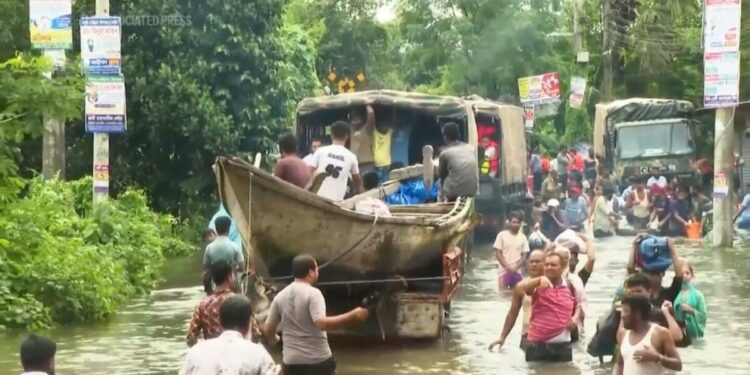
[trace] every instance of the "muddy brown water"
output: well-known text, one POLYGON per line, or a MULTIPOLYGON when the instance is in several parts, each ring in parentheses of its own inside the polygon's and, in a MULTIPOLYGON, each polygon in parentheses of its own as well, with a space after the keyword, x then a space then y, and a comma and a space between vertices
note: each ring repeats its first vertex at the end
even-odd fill
MULTIPOLYGON (((461 292, 453 303, 449 325, 451 330, 442 341, 427 344, 361 348, 348 346, 332 346, 341 374, 374 375, 399 374, 611 374, 611 365, 600 366, 599 361, 585 353, 586 335, 593 333, 596 319, 608 309, 615 289, 622 282, 630 238, 616 238, 598 242, 599 255, 595 270, 588 284, 589 312, 582 344, 574 351, 574 362, 567 364, 545 365, 527 364, 519 347, 520 321, 500 352, 489 352, 486 347, 498 334, 509 304, 509 294, 496 291, 496 266, 491 249, 487 246, 475 250, 461 292)), ((62 375, 75 374, 177 374, 185 354, 184 331, 192 309, 202 297, 198 270, 199 258, 170 262, 165 271, 165 282, 150 297, 134 300, 109 322, 56 329, 45 333, 58 342, 57 373, 62 375)), ((693 262, 697 276, 696 285, 706 295, 709 311, 707 337, 690 348, 680 350, 684 365, 683 374, 750 374, 750 363, 745 350, 750 347, 750 254, 748 247, 721 251, 681 245, 678 251, 693 262)), ((0 374, 19 374, 18 346, 23 337, 21 333, 0 333, 0 374)))

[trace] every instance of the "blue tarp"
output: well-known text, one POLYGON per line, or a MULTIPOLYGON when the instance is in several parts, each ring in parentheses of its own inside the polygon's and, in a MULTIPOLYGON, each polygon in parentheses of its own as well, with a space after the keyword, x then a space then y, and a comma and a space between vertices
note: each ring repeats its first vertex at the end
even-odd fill
MULTIPOLYGON (((239 246, 242 248, 242 240, 240 235, 237 229, 236 222, 232 220, 229 233, 229 238, 239 246)), ((219 209, 213 216, 209 222, 208 227, 215 230, 215 220, 219 217, 223 216, 232 217, 224 208, 222 204, 220 204, 219 209)))
POLYGON ((429 192, 425 187, 422 178, 411 179, 413 180, 402 181, 398 191, 386 197, 385 202, 391 205, 407 205, 422 204, 430 200, 438 199, 439 191, 439 185, 437 182, 433 183, 432 189, 429 192))

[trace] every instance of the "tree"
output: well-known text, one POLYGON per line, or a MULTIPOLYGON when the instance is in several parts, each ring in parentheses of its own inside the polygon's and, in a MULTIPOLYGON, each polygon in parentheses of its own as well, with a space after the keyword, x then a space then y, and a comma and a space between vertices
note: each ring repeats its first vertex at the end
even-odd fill
MULTIPOLYGON (((111 15, 170 15, 153 23, 146 19, 131 18, 123 28, 123 68, 126 81, 128 117, 128 132, 111 137, 111 157, 113 190, 117 191, 131 185, 145 188, 155 208, 187 217, 195 208, 199 213, 206 204, 213 208, 214 177, 211 167, 216 155, 269 152, 274 146, 277 135, 290 127, 296 102, 311 94, 319 85, 314 73, 311 57, 317 55, 313 47, 295 27, 282 27, 281 15, 285 0, 254 1, 251 6, 240 0, 179 1, 171 0, 158 2, 137 0, 112 4, 111 15)), ((90 136, 84 135, 82 125, 78 122, 69 133, 71 176, 90 174, 90 136)), ((76 15, 94 14, 93 0, 76 2, 76 15)))

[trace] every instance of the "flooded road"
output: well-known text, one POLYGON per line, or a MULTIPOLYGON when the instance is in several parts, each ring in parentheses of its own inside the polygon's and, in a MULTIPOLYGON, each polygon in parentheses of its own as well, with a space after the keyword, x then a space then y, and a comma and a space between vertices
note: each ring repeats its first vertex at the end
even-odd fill
MULTIPOLYGON (((585 353, 585 345, 594 330, 596 319, 609 308, 614 290, 622 283, 630 239, 622 237, 598 243, 598 261, 588 285, 589 309, 584 338, 574 353, 574 363, 562 365, 527 365, 518 344, 520 337, 520 320, 500 352, 489 352, 486 347, 498 335, 509 304, 509 292, 501 295, 496 289, 496 263, 489 246, 475 250, 460 294, 453 304, 449 323, 451 330, 441 342, 392 348, 372 348, 365 354, 362 349, 333 346, 340 374, 382 375, 395 374, 607 374, 612 371, 610 365, 600 366, 598 360, 585 353)), ((202 297, 197 258, 170 262, 165 277, 167 281, 148 298, 134 301, 109 323, 71 328, 62 328, 46 333, 58 342, 57 374, 177 374, 185 351, 184 331, 192 309, 202 297)), ((678 252, 693 262, 696 274, 696 285, 706 296, 709 314, 706 339, 692 347, 680 350, 684 365, 683 374, 721 373, 725 375, 750 373, 750 362, 744 354, 750 343, 750 253, 746 247, 727 251, 713 251, 681 245, 678 252)), ((17 351, 22 335, 0 335, 0 374, 19 374, 17 351)))

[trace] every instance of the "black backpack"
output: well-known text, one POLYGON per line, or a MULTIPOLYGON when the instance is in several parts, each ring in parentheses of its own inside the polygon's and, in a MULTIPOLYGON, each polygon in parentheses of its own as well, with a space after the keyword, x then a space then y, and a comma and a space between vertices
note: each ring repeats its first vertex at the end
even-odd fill
POLYGON ((617 341, 616 336, 620 321, 620 312, 613 307, 610 312, 601 318, 597 323, 597 327, 596 332, 589 343, 587 348, 587 352, 594 357, 598 357, 601 363, 603 363, 603 357, 606 356, 614 355, 617 345, 617 341))

